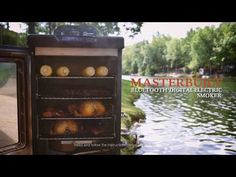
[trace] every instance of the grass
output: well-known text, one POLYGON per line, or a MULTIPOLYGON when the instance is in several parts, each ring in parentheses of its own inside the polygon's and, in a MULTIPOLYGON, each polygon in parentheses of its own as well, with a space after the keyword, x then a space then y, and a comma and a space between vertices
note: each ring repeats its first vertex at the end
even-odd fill
MULTIPOLYGON (((136 122, 139 122, 140 119, 145 119, 145 113, 140 109, 136 107, 135 108, 134 102, 140 97, 140 93, 131 93, 130 89, 131 89, 130 85, 130 81, 124 80, 122 80, 122 112, 124 113, 124 117, 121 120, 121 128, 126 129, 130 129, 132 125, 136 122)), ((128 146, 125 148, 121 149, 121 155, 133 155, 135 152, 137 148, 137 139, 134 135, 128 134, 126 135, 122 135, 121 138, 122 142, 126 142, 128 146)))
POLYGON ((131 155, 135 154, 135 152, 137 148, 137 140, 134 136, 130 135, 126 136, 121 136, 121 140, 122 142, 126 142, 127 143, 127 147, 121 149, 120 153, 122 154, 120 155, 131 155))
POLYGON ((223 90, 228 90, 236 92, 236 79, 234 78, 224 78, 222 82, 222 86, 223 90))
POLYGON ((140 93, 131 93, 130 88, 130 81, 124 80, 122 80, 122 112, 124 112, 125 116, 122 118, 121 125, 122 128, 126 128, 129 129, 133 124, 133 123, 137 122, 141 119, 145 119, 145 113, 140 109, 136 107, 135 108, 134 102, 140 97, 140 93))
POLYGON ((2 87, 7 81, 9 77, 9 73, 5 70, 0 70, 0 87, 2 87))

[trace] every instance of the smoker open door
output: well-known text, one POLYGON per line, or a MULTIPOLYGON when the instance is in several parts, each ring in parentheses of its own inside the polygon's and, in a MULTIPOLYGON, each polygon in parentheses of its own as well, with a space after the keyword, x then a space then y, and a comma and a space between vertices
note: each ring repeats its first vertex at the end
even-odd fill
POLYGON ((84 27, 66 26, 66 31, 59 32, 54 35, 32 35, 28 36, 28 43, 29 49, 32 53, 31 60, 32 80, 32 100, 33 142, 33 154, 79 155, 84 154, 120 154, 120 130, 121 100, 121 51, 124 46, 124 39, 120 37, 108 37, 92 35, 91 28, 85 29, 84 27), (88 35, 80 34, 83 33, 88 35))
POLYGON ((26 155, 28 154, 32 154, 32 141, 32 132, 30 106, 31 106, 30 97, 30 82, 29 75, 30 59, 26 49, 13 47, 0 47, 0 154, 22 154, 26 155))

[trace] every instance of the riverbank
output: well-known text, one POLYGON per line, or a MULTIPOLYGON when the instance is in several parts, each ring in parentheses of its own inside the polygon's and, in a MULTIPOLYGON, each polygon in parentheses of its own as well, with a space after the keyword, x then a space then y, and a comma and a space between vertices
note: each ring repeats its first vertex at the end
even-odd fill
POLYGON ((128 147, 121 149, 121 154, 124 155, 133 155, 136 150, 138 147, 137 139, 137 135, 136 134, 132 134, 129 130, 135 123, 136 122, 140 122, 140 120, 144 120, 145 118, 145 114, 141 109, 137 108, 134 104, 135 101, 140 98, 140 93, 131 93, 130 90, 130 81, 128 80, 122 80, 122 113, 123 113, 121 121, 122 136, 121 137, 122 142, 127 144, 127 146, 128 147))
POLYGON ((145 113, 140 109, 136 107, 135 108, 134 102, 140 97, 140 93, 131 93, 130 90, 130 81, 124 80, 122 80, 122 107, 123 117, 121 123, 122 130, 123 129, 130 129, 132 125, 136 122, 138 122, 145 119, 145 113))

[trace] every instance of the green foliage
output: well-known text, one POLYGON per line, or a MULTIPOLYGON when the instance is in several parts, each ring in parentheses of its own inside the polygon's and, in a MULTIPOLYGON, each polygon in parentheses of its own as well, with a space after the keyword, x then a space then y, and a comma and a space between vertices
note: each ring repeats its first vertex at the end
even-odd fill
POLYGON ((194 63, 193 68, 196 67, 200 67, 209 66, 211 65, 210 60, 214 55, 214 46, 216 37, 215 36, 215 29, 212 27, 206 27, 202 29, 197 29, 191 41, 191 53, 190 53, 192 57, 192 63, 194 63))
POLYGON ((18 36, 17 45, 20 46, 26 46, 27 44, 27 34, 25 33, 19 33, 18 36))
POLYGON ((143 71, 145 71, 146 61, 142 59, 145 58, 146 58, 144 51, 146 50, 145 48, 148 43, 146 42, 148 41, 143 41, 139 43, 138 43, 134 46, 126 47, 124 50, 123 54, 123 58, 125 58, 126 59, 121 62, 123 62, 122 65, 124 69, 123 70, 123 74, 134 74, 139 73, 143 71))
POLYGON ((5 85, 8 80, 9 77, 7 76, 9 76, 6 72, 0 71, 0 88, 5 85))
POLYGON ((174 38, 172 39, 166 43, 166 59, 170 66, 171 67, 177 66, 178 65, 180 66, 184 60, 182 57, 183 53, 182 55, 181 45, 181 41, 177 39, 174 38))
MULTIPOLYGON (((38 22, 36 23, 35 24, 35 30, 36 34, 53 34, 54 31, 58 26, 63 25, 77 25, 86 24, 91 25, 98 29, 98 30, 102 36, 107 36, 110 34, 119 34, 120 32, 120 28, 118 24, 118 22, 38 22)), ((140 32, 143 22, 133 22, 131 23, 125 23, 124 25, 127 31, 131 32, 130 36, 132 37, 140 32)))
POLYGON ((8 80, 10 76, 9 70, 2 68, 0 68, 0 88, 5 85, 8 80))
POLYGON ((16 75, 16 65, 13 63, 0 63, 0 87, 4 86, 8 80, 11 75, 16 75))
POLYGON ((124 49, 123 60, 123 74, 132 74, 134 70, 137 70, 136 65, 133 63, 136 62, 138 67, 138 73, 141 75, 152 75, 158 73, 173 71, 177 68, 184 68, 184 71, 189 71, 190 68, 193 71, 197 71, 201 67, 206 67, 212 70, 219 70, 223 72, 226 66, 231 66, 236 67, 236 23, 222 23, 218 28, 212 27, 198 28, 195 30, 190 30, 185 38, 179 39, 172 38, 168 36, 164 36, 159 34, 155 35, 150 43, 144 41, 128 47, 128 50, 124 49))
POLYGON ((27 34, 25 33, 19 33, 19 34, 15 32, 0 27, 0 45, 4 45, 21 46, 26 46, 27 34))
POLYGON ((124 118, 122 118, 121 124, 122 128, 128 128, 128 129, 132 126, 134 122, 138 122, 140 119, 144 119, 145 117, 145 116, 144 112, 140 109, 136 107, 135 108, 134 101, 137 100, 140 96, 140 94, 136 93, 131 93, 130 91, 131 87, 130 85, 130 81, 122 80, 122 112, 126 113, 124 118))
POLYGON ((138 73, 138 66, 136 61, 135 60, 132 64, 131 69, 132 67, 132 73, 136 73, 134 74, 138 73))
POLYGON ((10 31, 6 29, 0 27, 0 45, 17 45, 18 38, 17 33, 16 33, 12 31, 10 31))
POLYGON ((157 34, 157 36, 154 36, 152 41, 151 41, 150 45, 146 47, 146 53, 145 51, 147 58, 146 63, 147 65, 145 74, 148 75, 153 75, 158 72, 162 72, 162 71, 161 67, 166 65, 167 64, 166 55, 166 43, 171 39, 168 37, 157 34))
MULTIPOLYGON (((91 25, 98 29, 98 32, 99 30, 101 36, 107 36, 111 34, 115 34, 116 35, 120 33, 120 27, 117 22, 30 22, 23 22, 28 25, 28 29, 26 33, 22 33, 18 34, 5 28, 9 27, 9 23, 7 22, 5 23, 0 23, 0 45, 9 45, 22 46, 26 46, 27 42, 27 35, 29 32, 29 26, 31 26, 31 31, 35 26, 35 30, 32 30, 37 34, 47 34, 51 35, 58 26, 63 25, 77 25, 86 24, 91 25)), ((126 28, 126 30, 130 32, 132 37, 140 32, 143 22, 134 22, 130 23, 123 23, 126 28)))
POLYGON ((217 30, 217 36, 216 45, 214 49, 216 56, 214 59, 214 61, 218 64, 226 65, 227 64, 236 64, 236 49, 235 51, 236 43, 236 23, 222 23, 218 29, 217 30))

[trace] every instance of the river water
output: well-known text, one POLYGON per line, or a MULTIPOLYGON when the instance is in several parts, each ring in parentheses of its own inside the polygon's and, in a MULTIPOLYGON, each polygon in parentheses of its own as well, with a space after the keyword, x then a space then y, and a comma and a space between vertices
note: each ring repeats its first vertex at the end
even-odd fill
POLYGON ((195 93, 158 93, 142 94, 139 100, 135 102, 135 105, 144 111, 146 115, 146 119, 144 123, 141 123, 131 129, 139 135, 139 142, 142 146, 137 150, 135 154, 169 154, 180 155, 184 154, 195 155, 222 154, 236 154, 236 91, 232 91, 232 89, 227 87, 223 90, 223 94, 222 98, 202 98, 196 97, 195 93))

